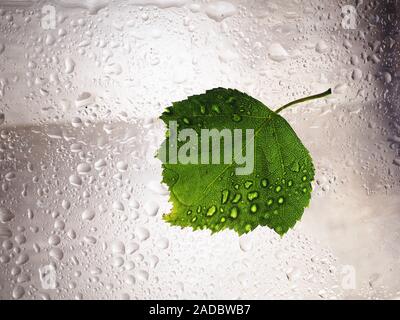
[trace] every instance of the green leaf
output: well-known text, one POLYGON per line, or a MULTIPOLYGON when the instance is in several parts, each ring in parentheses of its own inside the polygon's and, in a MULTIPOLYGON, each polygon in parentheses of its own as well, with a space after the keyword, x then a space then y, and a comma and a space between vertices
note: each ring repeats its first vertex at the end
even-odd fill
MULTIPOLYGON (((209 228, 213 233, 227 228, 235 230, 239 235, 250 231, 259 226, 267 226, 283 236, 301 217, 305 208, 309 205, 312 190, 311 183, 314 178, 314 169, 311 156, 287 121, 277 113, 296 103, 325 96, 331 92, 329 90, 321 94, 298 100, 284 106, 274 112, 259 101, 242 92, 231 89, 217 88, 208 91, 204 94, 192 96, 185 100, 173 103, 160 117, 169 128, 170 121, 177 121, 179 131, 183 129, 193 129, 201 137, 200 129, 254 129, 254 140, 245 142, 242 152, 250 143, 254 143, 254 171, 248 175, 236 175, 236 168, 244 166, 236 163, 205 164, 195 163, 184 164, 163 160, 163 181, 169 188, 172 211, 163 217, 170 224, 183 227, 191 227, 195 230, 209 228)), ((167 132, 167 136, 160 150, 166 150, 174 144, 167 132)), ((178 141, 177 145, 178 151, 187 141, 178 141)), ((200 147, 195 151, 200 160, 202 151, 200 147)), ((221 142, 221 159, 223 159, 224 146, 221 142)), ((208 154, 212 158, 212 149, 208 154)))

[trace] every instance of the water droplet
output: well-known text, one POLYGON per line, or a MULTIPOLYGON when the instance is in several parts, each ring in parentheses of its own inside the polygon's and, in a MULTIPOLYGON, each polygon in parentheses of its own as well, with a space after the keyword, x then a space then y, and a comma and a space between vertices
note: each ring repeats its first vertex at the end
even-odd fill
MULTIPOLYGON (((82 119, 78 117, 73 117, 71 120, 71 124, 74 128, 78 128, 82 126, 83 124, 82 119)), ((80 144, 75 144, 71 145, 71 151, 74 152, 79 152, 81 148, 82 148, 80 144)))
POLYGON ((281 204, 285 203, 284 202, 284 198, 283 197, 279 197, 278 199, 278 203, 281 204))
POLYGON ((1 255, 0 256, 0 263, 3 264, 7 264, 9 263, 11 259, 10 256, 3 254, 1 255))
POLYGON ((257 212, 258 208, 256 204, 254 204, 250 207, 250 211, 253 213, 257 212))
POLYGON ((137 209, 141 206, 140 205, 138 201, 134 199, 131 199, 128 204, 130 208, 137 209))
POLYGON ((63 133, 61 129, 57 127, 53 127, 55 128, 49 128, 47 132, 47 136, 53 139, 62 139, 63 137, 63 133))
POLYGON ((19 299, 23 297, 25 293, 25 291, 24 287, 23 287, 19 285, 15 286, 12 292, 12 297, 15 299, 19 299))
POLYGON ((220 22, 224 19, 228 17, 232 16, 236 14, 237 10, 236 6, 229 2, 225 1, 214 1, 210 3, 205 7, 205 12, 209 18, 210 18, 218 22, 220 22))
POLYGON ((125 246, 123 242, 118 240, 116 240, 111 243, 110 248, 113 255, 124 255, 125 253, 125 246))
POLYGON ((75 101, 75 106, 79 108, 88 106, 89 105, 95 102, 95 97, 89 92, 81 92, 75 101))
POLYGON ((118 170, 118 171, 123 172, 127 171, 128 167, 128 163, 127 163, 124 161, 120 161, 118 162, 117 162, 116 166, 118 170))
POLYGON ((341 84, 336 85, 334 89, 333 90, 334 93, 337 94, 342 94, 346 92, 348 88, 348 85, 345 83, 341 84))
POLYGON ((280 192, 282 189, 283 188, 279 185, 277 186, 276 186, 275 190, 276 192, 280 192))
POLYGON ((61 220, 56 220, 54 224, 54 228, 57 230, 60 230, 61 231, 65 229, 65 222, 61 220))
POLYGON ((157 213, 159 209, 159 206, 157 202, 153 201, 147 201, 143 206, 144 209, 149 216, 155 216, 157 213))
POLYGON ((17 266, 18 265, 23 265, 27 262, 29 261, 29 257, 28 254, 24 253, 22 254, 21 254, 17 257, 15 262, 17 266))
POLYGON ((222 113, 221 112, 220 107, 218 105, 214 104, 213 104, 211 108, 212 111, 218 114, 222 113))
POLYGON ((263 187, 267 187, 268 185, 268 180, 266 179, 262 179, 261 182, 261 186, 263 187))
POLYGON ((15 179, 16 177, 16 173, 14 172, 10 172, 8 173, 4 176, 7 181, 11 181, 15 179))
POLYGON ((214 205, 215 206, 211 206, 208 210, 206 214, 208 216, 213 216, 217 209, 218 208, 214 205))
POLYGON ((132 275, 126 275, 124 280, 125 284, 128 284, 126 285, 131 286, 135 284, 136 282, 136 280, 134 276, 132 275))
POLYGON ((71 205, 70 201, 66 200, 63 200, 62 202, 62 206, 65 210, 69 210, 71 206, 71 205))
POLYGON ((224 204, 228 201, 229 194, 229 190, 223 190, 222 193, 222 197, 221 201, 223 205, 224 204))
POLYGON ((250 224, 246 224, 245 229, 246 232, 250 232, 251 230, 251 225, 250 224))
POLYGON ((190 123, 190 120, 189 119, 185 117, 185 119, 184 117, 182 121, 187 125, 191 124, 190 123))
POLYGON ((64 62, 65 66, 64 72, 68 74, 72 73, 74 71, 75 67, 75 62, 71 57, 67 57, 64 62))
POLYGON ((77 175, 72 175, 69 177, 69 181, 71 185, 79 187, 81 186, 83 182, 81 178, 77 175))
POLYGON ((280 62, 286 60, 289 56, 288 52, 284 49, 280 43, 273 43, 268 47, 269 56, 273 61, 280 62))
POLYGON ((13 220, 15 216, 14 215, 9 209, 2 207, 0 207, 0 221, 1 223, 5 223, 9 222, 13 220))
POLYGON ((147 271, 143 270, 139 270, 135 273, 135 277, 140 281, 147 281, 149 277, 149 275, 147 271))
POLYGON ((315 51, 316 49, 316 52, 323 54, 321 53, 325 53, 328 52, 329 48, 325 41, 321 40, 316 44, 315 51))
MULTIPOLYGON (((27 240, 25 236, 20 234, 20 235, 15 236, 15 242, 19 245, 21 245, 27 242, 25 241, 27 240)), ((14 247, 12 241, 8 240, 5 240, 2 245, 4 249, 9 250, 14 247)))
POLYGON ((253 184, 253 182, 248 180, 249 181, 246 181, 244 185, 246 189, 249 189, 253 184))
POLYGON ((130 255, 131 254, 132 254, 138 250, 139 250, 139 244, 135 242, 129 242, 126 247, 126 253, 130 255))
POLYGON ((120 211, 124 211, 125 209, 125 208, 122 202, 120 201, 114 201, 112 205, 112 208, 115 210, 120 211))
POLYGON ((151 268, 155 268, 158 264, 159 262, 159 258, 155 255, 151 255, 149 258, 149 264, 151 268))
POLYGON ((61 241, 60 237, 56 235, 51 235, 48 240, 49 245, 53 246, 57 246, 61 241))
POLYGON ((357 81, 362 79, 362 70, 358 69, 360 68, 355 68, 353 71, 351 76, 353 80, 357 81))
POLYGON ((243 118, 239 115, 235 114, 232 116, 232 120, 235 122, 240 122, 242 119, 243 118))
POLYGON ((91 209, 87 209, 82 212, 82 219, 84 220, 91 221, 95 216, 95 211, 91 209))
POLYGON ((233 207, 230 211, 230 217, 234 219, 237 218, 238 214, 238 209, 235 207, 233 207))
POLYGON ((107 166, 107 164, 105 160, 103 159, 99 159, 101 160, 96 161, 94 165, 94 166, 96 170, 100 170, 105 167, 107 166))
POLYGON ((236 194, 235 195, 233 199, 232 198, 232 203, 238 203, 240 200, 242 196, 240 196, 242 195, 238 193, 236 194))
POLYGON ((52 258, 57 259, 55 260, 61 261, 63 259, 64 255, 63 251, 59 248, 52 248, 49 252, 49 256, 52 258))
POLYGON ((252 201, 253 200, 257 198, 258 198, 259 195, 258 192, 254 191, 255 192, 249 192, 247 195, 248 200, 252 201))
POLYGON ((392 81, 392 77, 390 73, 386 72, 384 72, 384 77, 385 81, 387 84, 391 82, 392 81))
POLYGON ((147 240, 150 236, 150 232, 146 228, 142 227, 137 227, 135 230, 135 234, 137 238, 139 241, 143 241, 147 240))
POLYGON ((83 241, 89 245, 93 245, 96 244, 97 240, 95 237, 91 236, 84 236, 83 239, 83 241))
POLYGON ((117 268, 121 267, 124 263, 124 259, 121 257, 115 257, 111 260, 112 266, 113 266, 117 268))

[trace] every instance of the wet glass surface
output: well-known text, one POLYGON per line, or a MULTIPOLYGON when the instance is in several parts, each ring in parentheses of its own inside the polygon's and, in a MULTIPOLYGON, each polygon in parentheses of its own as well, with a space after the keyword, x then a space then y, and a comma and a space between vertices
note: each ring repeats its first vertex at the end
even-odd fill
POLYGON ((399 34, 399 3, 362 0, 350 7, 344 1, 202 1, 168 0, 91 1, 57 0, 50 5, 44 1, 0 1, 0 299, 171 299, 346 298, 397 298, 400 290, 400 203, 399 34), (266 227, 240 237, 230 230, 211 235, 209 231, 194 231, 168 226, 161 217, 169 211, 168 191, 161 183, 161 163, 153 156, 164 136, 165 129, 158 117, 167 105, 214 87, 238 88, 275 109, 292 100, 332 88, 334 93, 324 100, 298 106, 282 113, 311 152, 316 168, 313 198, 301 221, 282 238, 266 227))

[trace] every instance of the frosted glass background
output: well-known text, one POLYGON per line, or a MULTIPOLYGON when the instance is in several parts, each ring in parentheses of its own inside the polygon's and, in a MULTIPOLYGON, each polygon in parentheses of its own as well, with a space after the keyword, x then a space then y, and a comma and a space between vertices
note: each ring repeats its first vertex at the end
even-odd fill
POLYGON ((357 1, 349 11, 355 18, 348 22, 347 1, 247 0, 229 1, 147 0, 114 1, 98 0, 61 0, 50 3, 45 1, 1 1, 0 11, 0 299, 286 299, 396 298, 400 296, 400 126, 398 97, 399 91, 399 6, 390 1, 357 1), (298 106, 282 113, 311 152, 316 168, 316 179, 311 204, 298 224, 282 238, 266 227, 240 237, 231 230, 214 234, 169 226, 161 218, 170 208, 167 189, 161 185, 161 163, 153 157, 166 131, 158 117, 167 105, 214 87, 236 88, 249 94, 275 109, 291 100, 333 88, 333 95, 325 99, 298 106), (50 289, 39 269, 49 268, 57 280, 50 289))

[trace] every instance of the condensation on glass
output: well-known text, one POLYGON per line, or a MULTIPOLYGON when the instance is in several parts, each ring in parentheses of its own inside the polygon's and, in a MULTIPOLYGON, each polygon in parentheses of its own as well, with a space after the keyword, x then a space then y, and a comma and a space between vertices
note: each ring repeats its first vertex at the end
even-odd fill
POLYGON ((400 208, 400 120, 398 116, 399 72, 399 8, 394 1, 362 1, 349 5, 342 1, 246 1, 132 0, 124 1, 90 0, 28 1, 7 0, 0 4, 0 299, 63 299, 254 298, 399 298, 400 208), (161 183, 161 163, 153 157, 166 131, 157 118, 168 104, 215 87, 236 88, 258 98, 273 109, 297 98, 333 88, 333 95, 323 101, 310 102, 283 113, 312 154, 316 168, 313 196, 301 222, 282 238, 266 227, 239 238, 232 230, 217 233, 172 227, 163 222, 162 215, 170 210, 168 191, 161 183))

